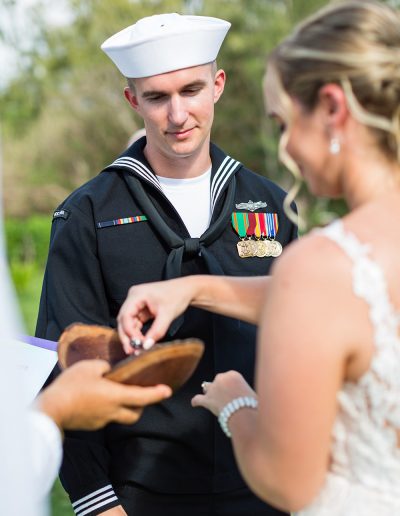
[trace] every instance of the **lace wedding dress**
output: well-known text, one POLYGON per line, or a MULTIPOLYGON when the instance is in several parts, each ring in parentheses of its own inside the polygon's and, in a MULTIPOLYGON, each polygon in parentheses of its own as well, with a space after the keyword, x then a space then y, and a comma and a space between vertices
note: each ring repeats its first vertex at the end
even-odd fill
POLYGON ((337 243, 353 262, 353 292, 369 305, 369 316, 373 327, 375 350, 369 369, 356 383, 346 382, 338 394, 339 411, 333 428, 331 457, 332 461, 324 487, 312 504, 295 514, 301 516, 400 516, 400 358, 399 315, 391 304, 383 271, 369 256, 370 246, 359 242, 355 235, 345 231, 340 220, 317 232, 337 243))

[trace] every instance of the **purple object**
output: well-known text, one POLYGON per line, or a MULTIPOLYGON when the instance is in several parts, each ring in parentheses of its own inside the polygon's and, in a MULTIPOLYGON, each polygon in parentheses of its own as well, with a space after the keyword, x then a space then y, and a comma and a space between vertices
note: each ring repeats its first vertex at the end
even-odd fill
POLYGON ((46 349, 53 351, 57 351, 58 343, 53 341, 48 340, 35 337, 26 335, 21 335, 20 334, 19 339, 24 342, 34 346, 46 349))

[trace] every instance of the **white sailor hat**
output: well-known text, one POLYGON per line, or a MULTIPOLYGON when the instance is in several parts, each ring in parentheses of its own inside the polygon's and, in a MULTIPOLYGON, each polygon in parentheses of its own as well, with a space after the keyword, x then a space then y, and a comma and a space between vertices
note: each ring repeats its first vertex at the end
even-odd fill
POLYGON ((108 55, 123 75, 129 78, 138 78, 151 76, 190 67, 204 64, 215 61, 222 43, 231 25, 228 21, 212 17, 179 15, 175 13, 150 16, 140 20, 110 37, 101 45, 101 49, 108 55))

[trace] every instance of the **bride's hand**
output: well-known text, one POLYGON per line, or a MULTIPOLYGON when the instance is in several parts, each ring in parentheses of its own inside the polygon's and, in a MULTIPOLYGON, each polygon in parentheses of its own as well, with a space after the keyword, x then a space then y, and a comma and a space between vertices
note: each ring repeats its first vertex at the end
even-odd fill
POLYGON ((130 344, 132 339, 141 339, 146 350, 156 341, 164 337, 172 321, 186 310, 193 296, 193 282, 187 277, 166 281, 143 284, 131 287, 117 317, 119 337, 126 353, 131 354, 133 350, 130 344), (143 324, 154 319, 146 334, 142 333, 143 324))
POLYGON ((236 371, 227 371, 229 372, 221 373, 216 375, 214 381, 210 382, 206 381, 202 383, 203 394, 199 394, 193 397, 191 403, 193 407, 203 407, 211 411, 214 415, 218 416, 220 412, 229 402, 238 397, 245 396, 249 396, 257 398, 255 391, 250 387, 241 374, 236 371))

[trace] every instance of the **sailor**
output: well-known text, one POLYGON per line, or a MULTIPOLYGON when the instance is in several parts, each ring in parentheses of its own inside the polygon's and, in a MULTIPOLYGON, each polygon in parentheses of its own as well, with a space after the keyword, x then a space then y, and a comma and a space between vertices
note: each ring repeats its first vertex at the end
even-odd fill
MULTIPOLYGON (((143 120, 146 135, 133 144, 99 174, 70 195, 54 212, 50 247, 41 300, 36 336, 56 340, 67 325, 77 321, 115 327, 117 315, 131 285, 190 274, 265 275, 283 247, 296 237, 296 227, 283 215, 284 190, 250 170, 209 141, 215 105, 224 91, 226 73, 217 67, 216 58, 230 25, 227 21, 208 17, 173 14, 154 15, 138 21, 105 41, 101 47, 128 80, 124 94, 130 105, 143 120), (246 251, 243 255, 241 242, 247 241, 246 251)), ((198 337, 206 343, 205 353, 194 375, 171 399, 146 409, 141 420, 130 428, 113 424, 101 432, 66 432, 61 480, 71 499, 76 515, 122 515, 181 516, 194 515, 264 516, 283 514, 260 500, 247 489, 236 466, 231 445, 209 412, 191 409, 190 400, 199 391, 202 380, 214 377, 219 372, 236 368, 252 385, 255 356, 255 328, 248 324, 191 308, 182 318, 174 322, 169 331, 169 338, 198 337)))

